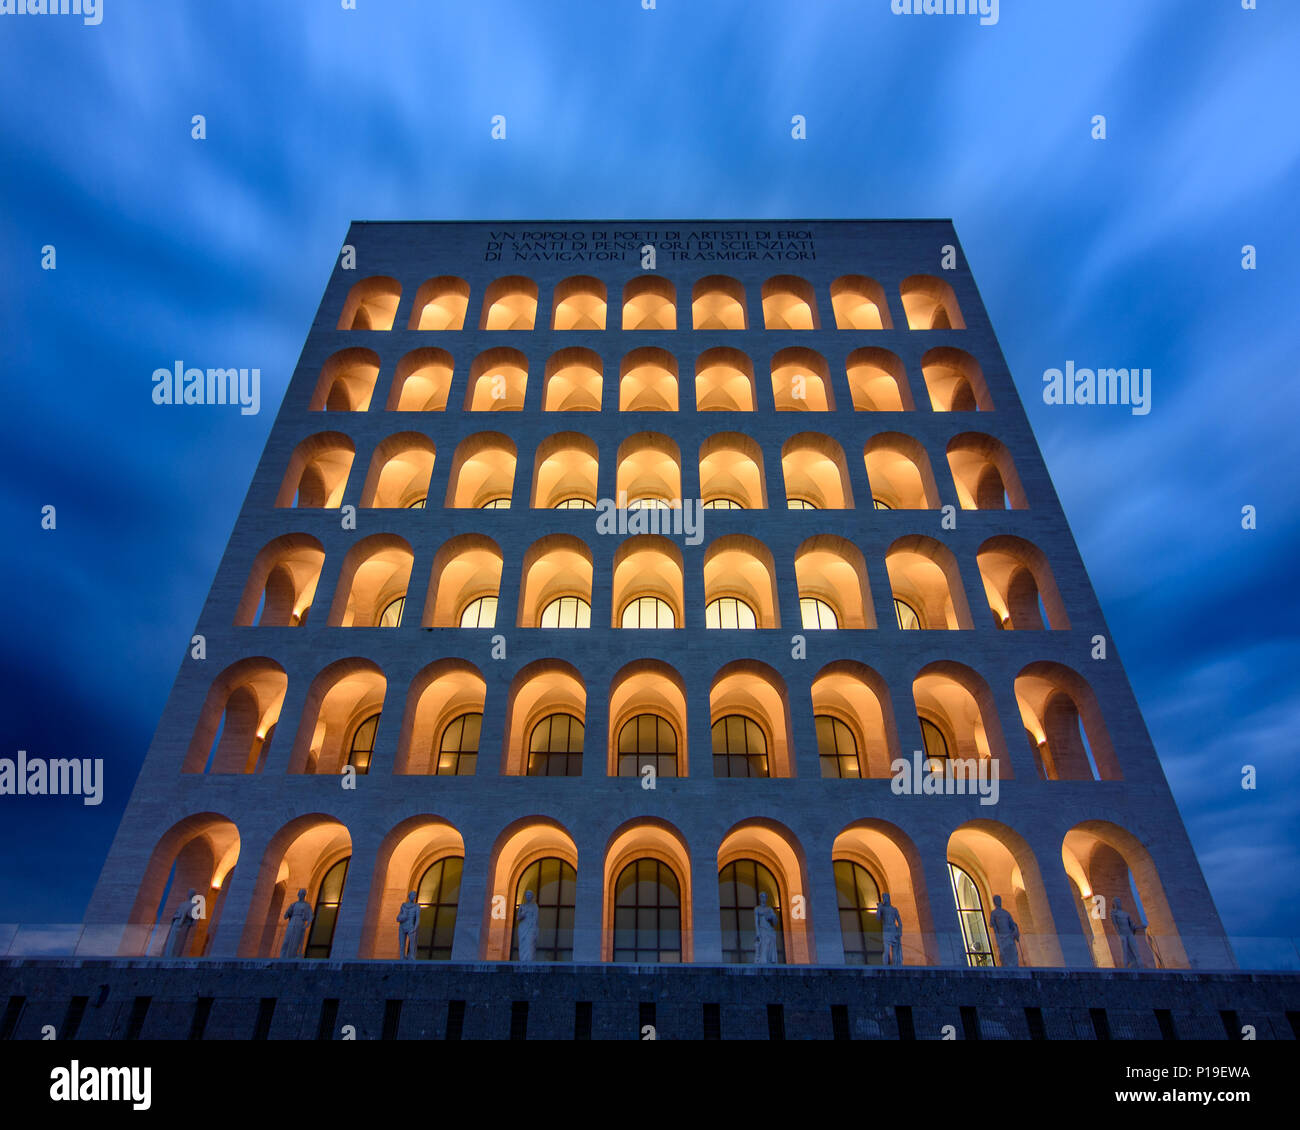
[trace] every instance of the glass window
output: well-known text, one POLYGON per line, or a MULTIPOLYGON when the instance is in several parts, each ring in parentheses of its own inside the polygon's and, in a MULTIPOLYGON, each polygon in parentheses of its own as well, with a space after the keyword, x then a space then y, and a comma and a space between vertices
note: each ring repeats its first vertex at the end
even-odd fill
POLYGON ((539 625, 544 628, 590 628, 590 605, 585 599, 574 596, 565 596, 552 601, 543 609, 539 625))
POLYGON ((706 604, 706 627, 726 629, 757 629, 755 611, 747 604, 735 597, 720 597, 706 604))
POLYGON ((767 905, 777 913, 775 926, 778 964, 786 963, 779 888, 773 873, 761 863, 749 858, 729 863, 719 874, 719 892, 721 916, 723 962, 752 963, 755 955, 756 939, 753 910, 758 905, 760 892, 767 892, 767 905))
POLYGON ((840 719, 827 715, 819 715, 814 718, 822 778, 857 778, 861 775, 856 741, 850 728, 840 719))
POLYGON ((873 508, 879 510, 892 510, 893 508, 889 504, 878 498, 873 497, 873 508))
POLYGON ((407 505, 407 509, 425 509, 427 504, 427 496, 421 496, 407 505))
POLYGON ((710 510, 740 510, 745 509, 739 502, 729 498, 721 497, 717 497, 712 499, 706 500, 703 504, 703 509, 710 510))
POLYGON ((879 900, 879 887, 875 880, 865 868, 849 860, 838 860, 833 863, 845 960, 848 965, 883 965, 882 926, 875 912, 879 900))
POLYGON ((466 713, 457 717, 444 729, 438 748, 438 755, 435 775, 464 775, 471 776, 475 773, 482 719, 482 713, 466 713))
POLYGON ((557 713, 545 717, 534 726, 530 736, 527 776, 582 776, 582 755, 585 731, 583 723, 573 715, 557 713))
POLYGON ((937 725, 923 717, 918 717, 927 761, 934 759, 946 760, 950 756, 946 739, 937 725))
POLYGON ((921 630, 921 624, 919 616, 912 606, 898 598, 894 598, 894 606, 898 625, 901 630, 921 630))
POLYGON ((353 734, 349 747, 348 765, 354 767, 358 774, 367 774, 373 752, 375 736, 381 713, 376 712, 365 719, 359 724, 353 734))
POLYGON ((323 877, 316 899, 313 919, 309 932, 304 952, 305 957, 311 959, 329 959, 350 858, 345 858, 332 866, 323 877))
POLYGON ((627 505, 628 510, 646 509, 663 510, 670 509, 669 503, 661 498, 655 497, 645 497, 634 499, 629 501, 627 505))
POLYGON ((642 859, 630 863, 622 869, 615 881, 613 960, 617 962, 680 962, 682 958, 682 925, 680 885, 672 869, 658 860, 642 859))
POLYGON ((995 964, 989 939, 981 896, 977 885, 967 872, 949 862, 949 871, 955 903, 960 920, 967 965, 986 967, 995 964))
POLYGON ((495 626, 498 602, 497 596, 491 595, 477 598, 469 603, 462 612, 459 621, 459 626, 465 628, 490 628, 495 626))
POLYGON ((677 777, 677 734, 668 720, 646 712, 631 718, 620 728, 617 745, 618 757, 617 775, 621 777, 638 777, 645 765, 652 765, 657 776, 677 777))
POLYGON ((814 503, 806 499, 794 497, 787 498, 787 510, 817 510, 818 508, 814 503))
POLYGON ((404 609, 404 596, 391 600, 381 612, 378 622, 378 626, 389 627, 399 627, 404 609))
POLYGON ((675 628, 675 615, 670 605, 661 598, 653 596, 642 596, 631 601, 625 606, 621 619, 622 628, 669 629, 675 628))
POLYGON ((831 605, 819 598, 807 597, 800 597, 800 604, 802 626, 806 629, 818 630, 825 629, 835 629, 839 627, 837 614, 831 605))
POLYGON ((480 509, 490 510, 493 509, 509 509, 511 506, 511 498, 508 496, 490 500, 481 505, 480 509))
POLYGON ((740 715, 727 715, 712 725, 712 747, 715 777, 769 777, 766 739, 761 727, 751 719, 740 715))
MULTIPOLYGON (((533 891, 538 910, 538 934, 535 961, 571 961, 573 954, 573 940, 576 898, 576 871, 569 863, 557 858, 549 857, 534 862, 525 869, 516 887, 514 914, 523 903, 526 891, 533 891)), ((516 926, 512 927, 511 960, 519 960, 516 926)))
POLYGON ((426 869, 417 886, 417 902, 420 912, 416 941, 416 958, 426 960, 450 960, 457 913, 463 866, 463 858, 447 857, 432 864, 426 869))
POLYGON ((587 499, 579 497, 575 497, 562 500, 555 505, 553 509, 562 510, 595 510, 595 504, 587 499))

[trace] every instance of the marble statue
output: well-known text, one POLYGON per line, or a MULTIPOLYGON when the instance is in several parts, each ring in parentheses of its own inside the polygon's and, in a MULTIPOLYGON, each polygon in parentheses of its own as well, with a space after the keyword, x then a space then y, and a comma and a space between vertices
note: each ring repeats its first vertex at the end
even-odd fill
POLYGON ((1110 915, 1111 920, 1117 936, 1120 940, 1124 968, 1141 968, 1142 964, 1136 944, 1136 932, 1145 929, 1145 925, 1137 921, 1123 909, 1121 897, 1117 896, 1113 899, 1110 915))
POLYGON ((313 911, 306 901, 306 889, 299 889, 298 900, 287 909, 283 916, 287 922, 280 954, 281 958, 301 958, 307 934, 307 930, 313 919, 313 911))
POLYGON ((901 917, 897 908, 892 905, 889 894, 886 892, 881 895, 876 911, 877 916, 882 925, 883 963, 887 965, 902 965, 901 933, 902 929, 901 917))
POLYGON ((776 964, 778 959, 776 932, 776 913, 767 903, 767 892, 759 892, 758 901, 754 909, 756 944, 754 964, 776 964))
POLYGON ((521 962, 535 962, 539 930, 539 910, 532 890, 525 891, 524 901, 517 910, 516 923, 516 936, 519 958, 521 962))
POLYGON ((189 940, 189 936, 195 920, 193 900, 196 894, 195 889, 190 889, 185 899, 177 908, 172 918, 165 956, 172 957, 184 957, 189 940))
POLYGON ((401 905, 396 920, 399 926, 399 958, 411 960, 416 959, 417 937, 420 915, 420 909, 417 903, 417 892, 410 891, 406 902, 401 905))
POLYGON ((993 895, 994 908, 989 917, 989 927, 995 939, 1000 962, 1003 967, 1018 967, 1020 963, 1018 945, 1020 937, 1019 927, 1009 912, 1002 907, 1002 896, 993 895))

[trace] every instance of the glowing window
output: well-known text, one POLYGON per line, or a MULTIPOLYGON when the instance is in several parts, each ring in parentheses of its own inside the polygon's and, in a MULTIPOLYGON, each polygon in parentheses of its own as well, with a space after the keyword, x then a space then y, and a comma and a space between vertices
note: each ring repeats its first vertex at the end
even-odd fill
POLYGON ((425 509, 427 505, 427 496, 422 496, 413 501, 405 507, 409 509, 425 509))
POLYGON ((718 720, 712 727, 712 747, 715 777, 769 777, 766 737, 760 726, 751 719, 740 715, 729 715, 718 720))
POLYGON ((622 628, 675 629, 675 614, 670 605, 661 598, 653 596, 644 596, 633 600, 626 605, 622 613, 621 624, 622 628))
POLYGON ((455 718, 444 730, 439 744, 436 775, 461 775, 472 776, 475 772, 482 720, 482 713, 466 713, 455 718))
POLYGON ((927 762, 932 759, 946 760, 950 756, 946 740, 942 732, 937 725, 922 716, 919 720, 927 762))
POLYGON ((767 893, 767 904, 776 914, 775 931, 778 963, 785 963, 785 953, 779 887, 772 872, 756 860, 744 859, 729 864, 719 873, 719 896, 721 917, 723 961, 731 963, 752 963, 755 955, 756 939, 754 908, 759 904, 759 893, 767 893))
POLYGON ((817 510, 818 508, 814 503, 806 499, 792 497, 787 499, 787 510, 817 510))
POLYGON ((657 963, 662 962, 678 963, 682 958, 681 913, 680 884, 670 867, 657 860, 641 859, 628 864, 620 873, 615 882, 613 960, 617 962, 657 963))
POLYGON ((331 867, 322 880, 315 905, 313 918, 303 956, 310 959, 329 959, 332 940, 339 913, 349 860, 344 858, 331 867))
POLYGON ((552 601, 543 609, 539 625, 544 628, 590 628, 590 606, 586 600, 573 596, 565 596, 552 601))
POLYGON ((404 609, 404 597, 398 597, 387 604, 382 611, 378 620, 378 626, 385 627, 399 627, 404 609))
POLYGON ((490 500, 482 504, 479 508, 484 510, 507 509, 511 509, 511 500, 509 496, 505 496, 490 500))
POLYGON ((677 737, 672 725, 665 719, 649 713, 632 717, 620 728, 617 745, 618 753, 618 777, 639 777, 646 765, 652 766, 657 776, 677 777, 677 737))
POLYGON ((595 510, 595 504, 587 499, 578 497, 563 499, 555 505, 553 509, 562 510, 595 510))
POLYGON ((756 629, 757 625, 755 611, 747 604, 735 597, 720 597, 706 604, 706 627, 725 629, 756 629))
POLYGON ((900 599, 894 598, 894 606, 898 625, 901 630, 921 630, 921 624, 919 616, 913 607, 900 599))
POLYGON ((585 730, 582 722, 572 715, 558 713, 546 716, 534 726, 530 736, 527 776, 582 776, 581 764, 585 730))
POLYGON ((822 778, 860 778, 860 766, 856 741, 849 727, 840 719, 827 715, 819 715, 814 718, 815 723, 822 778))
POLYGON ((953 895, 961 926, 967 964, 971 966, 987 967, 995 964, 979 889, 969 874, 954 864, 948 863, 953 895))
POLYGON ((420 911, 416 940, 416 957, 423 960, 450 960, 457 913, 464 859, 457 857, 448 857, 434 863, 426 869, 417 886, 417 901, 420 911))
POLYGON ((839 625, 837 614, 831 605, 819 598, 801 597, 800 602, 802 625, 805 629, 822 630, 838 629, 839 625))
POLYGON ((707 500, 703 504, 703 509, 710 510, 743 510, 744 508, 742 504, 732 499, 723 497, 719 497, 707 500))
POLYGON ((459 626, 463 628, 489 628, 494 627, 497 613, 498 599, 494 594, 477 598, 469 603, 462 612, 459 621, 459 626))
POLYGON ((380 713, 376 712, 361 722, 354 732, 350 744, 347 764, 355 768, 358 775, 367 773, 373 752, 375 739, 380 713))
POLYGON ((659 510, 665 510, 670 509, 668 502, 658 497, 644 497, 630 500, 627 505, 628 510, 648 509, 659 510))
MULTIPOLYGON (((534 960, 551 962, 572 960, 576 894, 576 871, 569 863, 557 858, 544 858, 533 863, 524 871, 517 885, 514 912, 523 904, 526 891, 532 891, 538 910, 538 934, 534 960)), ((519 960, 517 935, 512 929, 511 960, 519 960)))
POLYGON ((849 965, 878 965, 883 963, 882 927, 876 913, 879 897, 879 886, 869 872, 859 864, 846 860, 837 860, 833 864, 845 961, 849 965))

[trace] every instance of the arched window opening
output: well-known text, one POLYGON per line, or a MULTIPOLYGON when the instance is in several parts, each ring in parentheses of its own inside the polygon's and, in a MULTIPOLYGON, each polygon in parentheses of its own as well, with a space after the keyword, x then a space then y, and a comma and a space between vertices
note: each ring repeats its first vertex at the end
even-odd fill
POLYGON ((800 604, 803 629, 820 630, 839 629, 839 618, 833 607, 825 601, 815 597, 801 597, 800 604))
POLYGON ((664 599, 653 596, 643 596, 632 600, 624 608, 621 619, 621 627, 636 629, 671 629, 676 627, 673 609, 664 599))
POLYGON ((894 598, 894 605, 898 627, 902 630, 921 630, 922 624, 919 615, 911 605, 900 599, 894 598))
POLYGON ((665 719, 657 715, 646 713, 631 718, 620 728, 618 739, 618 777, 639 777, 646 766, 652 766, 657 777, 677 777, 677 735, 671 724, 665 719))
POLYGON ((818 715, 814 718, 822 778, 859 778, 861 774, 857 743, 851 730, 842 720, 829 715, 818 715))
POLYGON ((332 866, 322 880, 316 900, 313 917, 303 956, 308 959, 329 959, 348 869, 350 857, 341 860, 332 866))
POLYGON ((449 961, 451 957, 464 861, 458 857, 447 857, 432 864, 426 869, 417 886, 417 904, 420 908, 416 940, 416 959, 449 961))
POLYGON ((479 597, 470 601, 461 613, 459 620, 459 626, 465 628, 490 628, 495 626, 498 603, 498 597, 494 595, 479 597))
POLYGON ((757 629, 757 620, 755 611, 749 604, 734 597, 720 597, 706 604, 706 628, 731 629, 757 629))
POLYGON ((845 961, 847 965, 883 965, 882 927, 876 912, 880 897, 879 885, 866 869, 853 861, 840 859, 834 862, 834 872, 845 961))
MULTIPOLYGON (((540 962, 572 961, 576 899, 576 871, 570 864, 558 858, 548 857, 534 862, 525 869, 516 887, 514 912, 524 903, 526 892, 532 891, 538 910, 538 934, 534 960, 540 962)), ((517 924, 512 930, 510 960, 519 961, 517 924)))
POLYGON ((476 771, 477 758, 483 715, 479 713, 465 713, 452 720, 444 729, 439 744, 435 774, 473 776, 476 771))
POLYGON ((530 736, 527 776, 582 776, 582 756, 585 732, 583 723, 573 715, 556 713, 546 716, 534 726, 530 736))
POLYGON ((950 756, 948 743, 941 729, 931 721, 923 717, 918 717, 927 763, 933 760, 946 761, 950 756))
POLYGON ((578 596, 564 596, 551 601, 543 610, 540 620, 540 628, 590 628, 590 604, 578 596))
POLYGON ((953 863, 948 864, 955 905, 958 913, 967 965, 973 967, 990 967, 995 964, 981 896, 977 885, 968 873, 953 863))
POLYGON ((389 602, 382 610, 378 619, 377 626, 384 627, 399 627, 404 609, 405 596, 400 596, 389 602))
POLYGON ((712 727, 712 747, 715 777, 769 777, 769 770, 766 736, 759 724, 744 715, 728 715, 715 722, 712 727))
POLYGON ((753 910, 759 903, 759 894, 767 894, 767 904, 776 914, 775 932, 778 964, 784 964, 786 960, 780 889, 775 877, 767 867, 755 860, 741 859, 728 864, 719 872, 719 896, 721 919, 723 961, 729 963, 753 963, 757 944, 753 910))
POLYGON ((613 958, 614 962, 651 963, 679 963, 682 959, 682 915, 680 883, 670 867, 658 860, 646 858, 631 862, 619 873, 614 886, 614 925, 613 958))
POLYGON ((349 747, 348 765, 353 767, 358 774, 367 774, 373 754, 375 737, 381 713, 376 712, 365 719, 359 724, 353 734, 349 747))

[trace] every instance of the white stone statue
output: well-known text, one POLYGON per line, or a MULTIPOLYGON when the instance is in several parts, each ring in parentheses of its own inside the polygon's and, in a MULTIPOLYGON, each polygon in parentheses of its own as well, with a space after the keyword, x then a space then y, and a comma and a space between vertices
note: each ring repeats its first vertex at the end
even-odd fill
POLYGON ((525 894, 523 903, 518 907, 516 919, 516 936, 519 956, 518 960, 522 962, 535 962, 539 930, 539 911, 533 891, 527 890, 525 894))
POLYGON ((183 957, 188 945, 190 932, 194 923, 194 905, 195 889, 190 889, 185 899, 177 908, 171 920, 171 925, 165 953, 166 957, 183 957))
POLYGON ((306 901, 306 889, 299 889, 298 900, 290 906, 283 916, 287 922, 280 954, 280 958, 301 958, 307 934, 307 930, 313 919, 313 911, 306 901))
POLYGON ((1145 925, 1137 921, 1123 909, 1121 897, 1117 896, 1113 899, 1110 915, 1111 921, 1121 945, 1121 952, 1125 968, 1142 968, 1142 963, 1136 944, 1136 932, 1145 929, 1145 925))
POLYGON ((756 943, 754 964, 777 964, 778 958, 776 931, 777 914, 767 903, 767 892, 759 892, 758 902, 754 908, 756 943))
POLYGON ((891 903, 889 894, 884 892, 875 911, 882 927, 883 963, 887 965, 903 965, 901 941, 902 926, 900 913, 891 903))
POLYGON ((996 942, 1000 963, 1005 967, 1018 967, 1020 963, 1018 946, 1020 933, 1017 923, 1008 911, 1002 907, 1002 899, 1000 895, 993 895, 994 909, 989 916, 989 926, 996 942))
POLYGON ((406 902, 401 905, 396 920, 399 926, 399 958, 416 960, 417 936, 420 914, 420 909, 417 903, 417 892, 410 891, 406 902))

